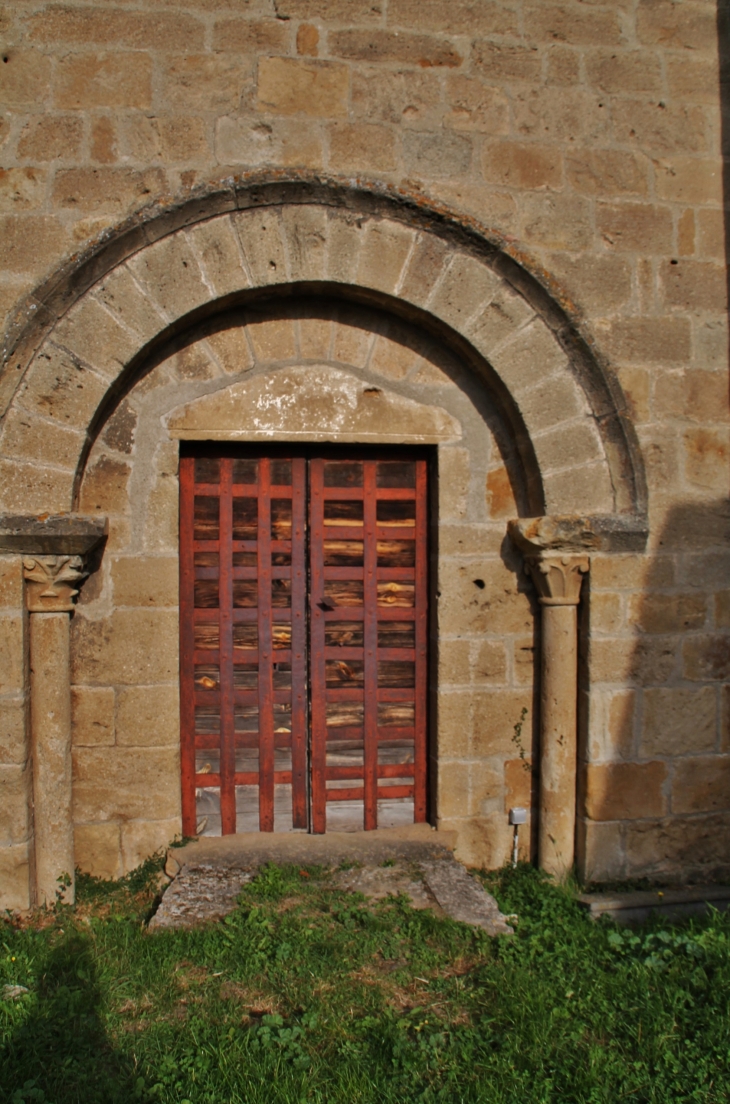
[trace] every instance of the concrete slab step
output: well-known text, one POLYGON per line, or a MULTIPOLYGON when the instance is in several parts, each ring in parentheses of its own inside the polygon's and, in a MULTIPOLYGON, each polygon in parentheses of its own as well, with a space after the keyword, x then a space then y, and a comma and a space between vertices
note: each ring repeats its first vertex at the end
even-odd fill
POLYGON ((234 909, 242 887, 254 878, 259 868, 266 863, 316 865, 332 871, 332 885, 362 894, 373 901, 405 893, 416 908, 431 908, 456 920, 479 927, 495 936, 513 931, 494 900, 453 856, 454 833, 437 833, 425 825, 411 825, 404 828, 355 833, 328 833, 319 837, 302 833, 271 834, 251 833, 228 837, 205 837, 169 851, 165 870, 172 880, 149 924, 150 931, 190 927, 219 920, 234 909))

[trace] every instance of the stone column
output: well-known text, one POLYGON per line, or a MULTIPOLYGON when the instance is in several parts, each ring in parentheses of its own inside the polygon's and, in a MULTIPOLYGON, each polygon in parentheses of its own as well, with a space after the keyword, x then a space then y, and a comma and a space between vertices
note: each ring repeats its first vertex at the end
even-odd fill
POLYGON ((577 680, 578 666, 577 611, 583 574, 589 570, 589 558, 584 555, 552 555, 526 556, 526 566, 536 585, 542 610, 541 673, 539 840, 539 866, 562 880, 573 867, 576 811, 577 740, 577 680))
POLYGON ((59 890, 65 902, 74 903, 74 864, 72 802, 71 720, 69 622, 78 590, 74 587, 85 574, 81 556, 26 556, 23 561, 27 604, 30 616, 30 699, 36 883, 35 900, 38 905, 55 903, 59 890), (70 879, 65 887, 58 879, 70 879))

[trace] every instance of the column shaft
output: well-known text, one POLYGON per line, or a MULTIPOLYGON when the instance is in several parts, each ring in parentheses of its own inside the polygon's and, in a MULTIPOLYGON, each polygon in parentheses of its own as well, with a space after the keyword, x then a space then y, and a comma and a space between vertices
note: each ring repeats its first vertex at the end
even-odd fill
POLYGON ((32 735, 36 898, 38 904, 54 904, 60 877, 68 874, 72 882, 63 895, 68 903, 74 900, 74 856, 73 845, 69 612, 33 612, 30 616, 31 722, 32 735))
POLYGON ((577 715, 577 607, 573 605, 542 605, 542 669, 541 688, 539 866, 559 878, 564 878, 573 866, 576 803, 577 715))

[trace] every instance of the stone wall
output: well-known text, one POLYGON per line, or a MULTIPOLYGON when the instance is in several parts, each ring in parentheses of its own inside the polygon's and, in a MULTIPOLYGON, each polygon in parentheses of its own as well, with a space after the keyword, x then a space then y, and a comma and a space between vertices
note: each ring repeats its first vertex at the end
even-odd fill
MULTIPOLYGON (((176 445, 162 419, 183 403, 235 382, 307 361, 307 322, 298 318, 287 354, 257 348, 250 318, 216 337, 198 335, 151 367, 116 405, 107 396, 123 365, 132 364, 152 335, 201 301, 232 293, 202 230, 188 233, 202 290, 146 214, 130 222, 139 250, 160 235, 157 269, 139 259, 119 268, 109 294, 100 269, 90 302, 67 313, 82 288, 63 290, 52 274, 89 246, 101 254, 104 235, 150 203, 160 218, 190 191, 256 171, 280 176, 304 169, 393 186, 422 204, 484 228, 486 238, 545 289, 541 315, 552 328, 556 303, 616 380, 641 448, 649 490, 649 541, 646 554, 593 554, 582 614, 580 860, 595 877, 696 877, 727 871, 730 818, 730 637, 728 509, 730 435, 717 6, 708 0, 618 0, 614 3, 445 0, 252 0, 244 6, 213 0, 54 5, 18 1, 0 17, 3 172, 0 176, 0 308, 7 316, 9 349, 29 314, 55 328, 54 352, 43 351, 6 416, 0 450, 0 490, 4 510, 70 510, 75 474, 83 471, 78 506, 111 517, 110 535, 101 570, 86 585, 73 628, 76 848, 81 865, 109 875, 129 868, 176 829, 176 445), (167 722, 150 736, 149 711, 162 694, 167 722), (137 802, 144 782, 158 810, 151 820, 137 802), (95 445, 78 467, 90 422, 95 445), (45 280, 41 299, 25 299, 45 280)), ((454 748, 438 759, 440 816, 467 809, 461 835, 473 861, 500 863, 506 855, 505 806, 528 799, 530 780, 510 740, 524 704, 532 754, 536 608, 518 557, 503 546, 507 516, 537 512, 494 392, 485 387, 481 408, 483 440, 439 446, 449 487, 440 548, 453 602, 442 626, 439 726, 453 725, 454 748)), ((536 336, 534 302, 465 276, 436 306, 456 328, 460 294, 481 296, 492 336, 504 322, 511 361, 475 326, 467 336, 513 391, 551 501, 588 513, 630 509, 635 496, 617 504, 623 485, 602 405, 578 372, 571 344, 566 371, 536 336), (597 482, 590 464, 609 465, 612 484, 597 482), (534 330, 521 354, 519 334, 534 330)), ((23 613, 19 559, 8 557, 0 589, 3 668, 0 770, 10 798, 1 805, 0 868, 11 902, 23 906, 30 836, 23 613)), ((406 398, 458 414, 474 388, 428 353, 420 368, 403 362, 410 341, 376 336, 383 321, 336 319, 329 332, 370 334, 367 358, 330 353, 331 364, 406 398)), ((10 400, 38 341, 7 363, 1 391, 10 400)), ((411 271, 437 272, 443 258, 426 250, 418 255, 411 271)), ((398 254, 392 243, 372 252, 375 266, 398 254)), ((317 250, 317 232, 301 238, 306 253, 317 250)), ((298 261, 284 245, 286 280, 298 261)), ((354 281, 373 287, 363 266, 354 281)))

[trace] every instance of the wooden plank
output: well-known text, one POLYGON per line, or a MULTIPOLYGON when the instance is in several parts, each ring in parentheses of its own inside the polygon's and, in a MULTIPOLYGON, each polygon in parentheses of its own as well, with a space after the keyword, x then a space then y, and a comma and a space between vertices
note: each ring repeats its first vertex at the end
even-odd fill
POLYGON ((427 813, 427 652, 428 630, 428 575, 427 462, 419 459, 416 463, 416 555, 415 578, 416 582, 415 597, 416 620, 415 631, 415 766, 414 819, 416 823, 426 822, 427 813))
POLYGON ((221 458, 219 569, 219 625, 220 643, 219 658, 220 680, 220 793, 221 831, 223 835, 236 833, 235 789, 234 785, 235 755, 232 613, 233 592, 231 543, 232 539, 232 460, 221 458))
POLYGON ((307 775, 307 674, 306 636, 307 632, 306 613, 307 586, 306 567, 306 461, 303 456, 292 460, 292 527, 291 558, 292 602, 291 613, 292 635, 291 643, 292 765, 292 822, 294 828, 304 829, 308 828, 307 775))
POLYGON ((311 807, 310 816, 311 830, 315 833, 324 833, 326 829, 326 746, 327 738, 326 715, 326 682, 324 648, 325 614, 322 605, 324 596, 323 555, 323 494, 324 460, 314 457, 309 463, 310 591, 309 615, 310 621, 311 751, 310 775, 311 783, 311 807))
POLYGON ((274 754, 272 618, 271 537, 270 459, 263 457, 259 459, 258 508, 258 616, 259 662, 258 694, 259 712, 258 722, 259 736, 259 827, 261 832, 272 832, 274 828, 274 754))
POLYGON ((376 506, 376 461, 367 459, 363 464, 364 520, 364 638, 363 660, 364 664, 364 758, 363 773, 364 809, 363 813, 365 830, 377 829, 378 702, 377 627, 378 612, 376 506))
POLYGON ((182 822, 184 836, 195 836, 197 825, 195 794, 195 741, 194 688, 195 666, 194 611, 194 554, 193 533, 194 457, 183 457, 180 462, 180 687, 182 822))

